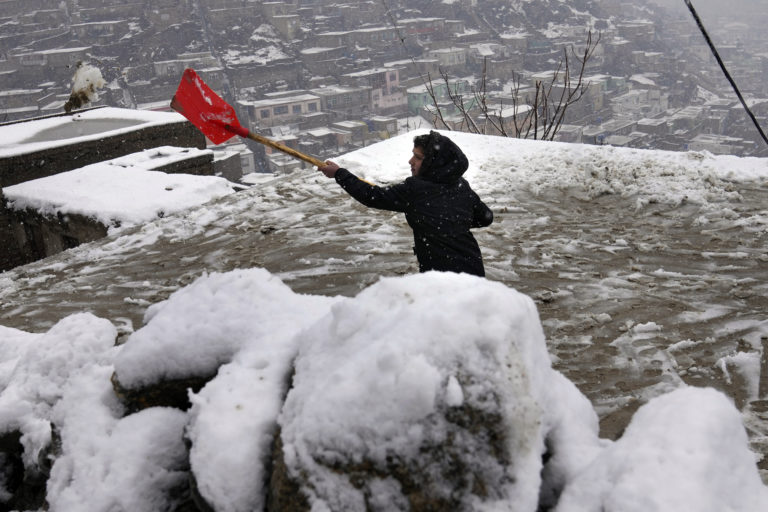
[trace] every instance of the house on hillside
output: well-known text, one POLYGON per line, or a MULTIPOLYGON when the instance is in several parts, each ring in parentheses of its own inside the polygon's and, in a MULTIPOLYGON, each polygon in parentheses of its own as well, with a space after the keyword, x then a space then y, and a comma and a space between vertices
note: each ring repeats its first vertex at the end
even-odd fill
POLYGON ((89 55, 92 50, 92 46, 83 46, 79 47, 62 48, 27 52, 9 55, 8 61, 15 64, 21 69, 28 68, 34 68, 50 70, 57 72, 66 71, 67 74, 71 75, 73 66, 79 61, 87 61, 89 55))
POLYGON ((692 151, 707 151, 713 154, 727 155, 728 154, 740 154, 749 149, 745 144, 752 145, 739 138, 716 134, 698 134, 688 143, 688 149, 692 151))
POLYGON ((654 42, 656 35, 656 26, 651 20, 638 20, 636 21, 618 23, 616 26, 618 30, 618 36, 633 42, 634 43, 642 43, 647 45, 654 42))
POLYGON ((401 89, 399 79, 399 69, 395 67, 386 68, 382 67, 341 75, 340 80, 342 85, 370 87, 371 93, 371 112, 382 114, 389 114, 404 111, 407 105, 407 97, 401 89))
POLYGON ((399 41, 397 31, 394 27, 388 26, 379 26, 377 27, 369 27, 357 29, 350 32, 351 42, 362 47, 378 47, 395 44, 399 41))
POLYGON ((316 33, 312 39, 313 43, 313 46, 320 47, 331 48, 342 47, 349 48, 352 41, 352 31, 332 31, 330 32, 316 33))
POLYGON ((262 24, 262 17, 255 4, 245 4, 241 1, 235 2, 217 2, 214 0, 209 0, 209 7, 207 13, 211 29, 217 31, 224 31, 239 24, 242 20, 247 19, 257 26, 262 24))
POLYGON ((495 43, 482 42, 469 45, 467 56, 467 65, 471 70, 479 75, 485 72, 485 76, 489 79, 507 79, 513 76, 515 71, 522 69, 524 62, 524 58, 522 53, 513 53, 508 46, 495 43))
POLYGON ((339 74, 351 61, 346 58, 348 53, 347 47, 343 46, 337 47, 316 47, 306 48, 300 51, 300 56, 303 64, 313 75, 320 76, 334 76, 339 74))
POLYGON ((348 120, 336 122, 331 125, 331 129, 332 129, 341 134, 347 133, 346 143, 351 144, 355 147, 364 147, 370 139, 368 126, 365 122, 361 121, 348 120))
POLYGON ((361 26, 365 24, 373 24, 378 23, 383 19, 385 15, 383 2, 372 0, 359 0, 354 3, 345 3, 333 4, 333 12, 341 19, 343 26, 350 27, 361 26))
POLYGON ((155 28, 165 28, 182 20, 184 20, 193 9, 192 0, 153 0, 150 2, 145 2, 144 16, 155 28))
MULTIPOLYGON (((624 119, 614 119, 596 126, 587 126, 583 131, 583 142, 587 144, 592 144, 599 145, 606 144, 609 137, 614 136, 627 136, 636 131, 637 122, 624 119)), ((615 143, 619 139, 614 139, 615 143)))
POLYGON ((296 39, 300 32, 300 17, 296 14, 287 14, 285 15, 278 15, 274 16, 270 19, 271 23, 284 38, 289 41, 296 39))
POLYGON ((496 106, 490 105, 488 108, 488 116, 482 113, 478 113, 473 116, 475 124, 484 134, 491 135, 503 135, 511 137, 518 137, 528 131, 532 123, 532 116, 529 115, 532 107, 528 105, 518 105, 506 107, 500 105, 496 106))
POLYGON ((197 53, 189 53, 179 54, 177 58, 170 60, 158 61, 153 63, 154 72, 156 77, 180 77, 182 72, 187 68, 192 68, 196 70, 221 68, 219 62, 210 52, 199 52, 197 53))
POLYGON ((456 47, 449 47, 426 52, 424 57, 437 59, 442 70, 451 73, 458 73, 462 74, 466 72, 467 66, 467 55, 468 51, 466 48, 456 47))
MULTIPOLYGON (((36 105, 39 100, 44 96, 44 91, 40 88, 36 88, 34 89, 22 89, 0 90, 0 105, 2 105, 3 110, 8 109, 13 109, 27 107, 31 105, 36 105)), ((38 110, 36 106, 34 110, 38 110)))
POLYGON ((447 83, 443 80, 433 80, 430 84, 429 88, 425 85, 421 85, 409 88, 407 91, 408 105, 408 110, 411 114, 420 115, 425 107, 434 107, 435 99, 439 107, 448 115, 455 113, 456 107, 450 98, 451 94, 465 98, 469 102, 464 106, 468 110, 471 108, 474 101, 474 96, 471 92, 471 83, 466 79, 457 79, 449 79, 447 83), (434 100, 432 96, 434 93, 434 100))
POLYGON ((69 21, 67 17, 66 10, 59 8, 61 9, 53 9, 33 10, 25 12, 19 16, 20 23, 25 25, 48 28, 57 28, 66 26, 69 21))
POLYGON ((107 44, 116 41, 129 32, 129 23, 125 20, 112 20, 110 21, 100 21, 74 24, 70 27, 73 33, 77 36, 79 41, 90 44, 107 44))
POLYGON ((0 17, 8 17, 22 14, 26 12, 30 12, 33 10, 42 10, 48 8, 51 1, 47 0, 4 0, 0 2, 0 17))
POLYGON ((433 18, 409 18, 398 20, 398 25, 404 37, 412 40, 429 41, 446 39, 447 35, 445 24, 446 22, 445 18, 431 17, 433 18))
POLYGON ((555 141, 570 143, 581 144, 583 141, 583 135, 584 127, 578 125, 562 124, 555 135, 555 141))
POLYGON ((271 96, 265 99, 253 101, 245 100, 238 100, 238 105, 247 112, 250 126, 269 127, 296 122, 304 115, 320 112, 321 108, 321 98, 315 94, 299 91, 293 91, 293 94, 271 96))
POLYGON ((372 91, 371 87, 350 86, 326 86, 328 87, 313 88, 310 92, 320 97, 322 110, 333 114, 336 120, 359 119, 366 116, 371 112, 372 100, 372 91))
POLYGON ((646 133, 655 137, 663 137, 669 133, 669 126, 666 118, 645 118, 637 121, 635 130, 646 133))
POLYGON ((407 88, 424 83, 428 76, 434 78, 440 76, 439 61, 436 59, 418 58, 420 59, 407 59, 383 63, 385 68, 395 68, 399 70, 398 72, 400 85, 407 88))
POLYGON ((73 11, 73 20, 77 20, 80 22, 94 22, 112 20, 123 20, 131 18, 137 18, 145 14, 145 4, 149 3, 138 0, 129 1, 111 0, 77 0, 77 9, 73 11))

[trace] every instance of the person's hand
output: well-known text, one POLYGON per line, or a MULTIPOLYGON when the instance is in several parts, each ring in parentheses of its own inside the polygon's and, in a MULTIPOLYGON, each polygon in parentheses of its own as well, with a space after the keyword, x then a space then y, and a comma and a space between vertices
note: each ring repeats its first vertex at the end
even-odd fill
POLYGON ((329 160, 325 164, 324 166, 318 166, 318 168, 326 177, 330 178, 334 178, 337 170, 340 168, 337 164, 329 160))

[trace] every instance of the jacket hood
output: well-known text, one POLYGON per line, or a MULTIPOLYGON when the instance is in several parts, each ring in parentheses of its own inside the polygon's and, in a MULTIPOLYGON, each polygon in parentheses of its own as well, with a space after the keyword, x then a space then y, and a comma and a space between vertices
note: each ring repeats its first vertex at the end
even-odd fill
POLYGON ((430 131, 427 145, 424 149, 424 157, 417 177, 429 181, 440 183, 452 183, 458 180, 468 168, 468 159, 457 145, 448 138, 435 131, 430 131))

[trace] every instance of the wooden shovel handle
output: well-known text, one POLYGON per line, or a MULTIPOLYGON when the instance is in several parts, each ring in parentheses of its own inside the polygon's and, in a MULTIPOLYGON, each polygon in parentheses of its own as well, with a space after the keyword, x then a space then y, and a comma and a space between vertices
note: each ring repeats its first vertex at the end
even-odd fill
POLYGON ((226 125, 227 129, 243 137, 246 137, 260 143, 271 147, 282 152, 302 160, 317 167, 321 167, 325 165, 325 162, 311 156, 302 153, 280 143, 254 133, 241 126, 226 125))

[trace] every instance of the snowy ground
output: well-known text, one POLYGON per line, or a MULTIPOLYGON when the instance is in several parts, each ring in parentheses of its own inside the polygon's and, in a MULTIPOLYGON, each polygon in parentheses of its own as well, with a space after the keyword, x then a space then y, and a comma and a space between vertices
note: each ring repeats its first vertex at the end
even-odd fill
MULTIPOLYGON (((493 226, 476 234, 484 253, 488 276, 536 299, 553 363, 589 398, 599 415, 602 436, 612 438, 619 436, 640 404, 687 384, 715 387, 731 397, 740 411, 764 478, 768 482, 768 416, 766 375, 760 375, 761 338, 768 336, 768 185, 768 162, 762 160, 487 138, 463 134, 448 134, 465 150, 471 163, 467 178, 497 216, 493 226)), ((112 321, 123 335, 139 328, 145 309, 206 272, 263 266, 299 293, 353 296, 382 277, 416 272, 409 231, 401 215, 367 210, 352 202, 335 183, 310 170, 275 178, 190 211, 117 232, 105 239, 0 275, 0 325, 41 333, 65 316, 87 310, 112 321)), ((337 159, 364 178, 384 184, 407 177, 411 136, 401 136, 337 159)))

